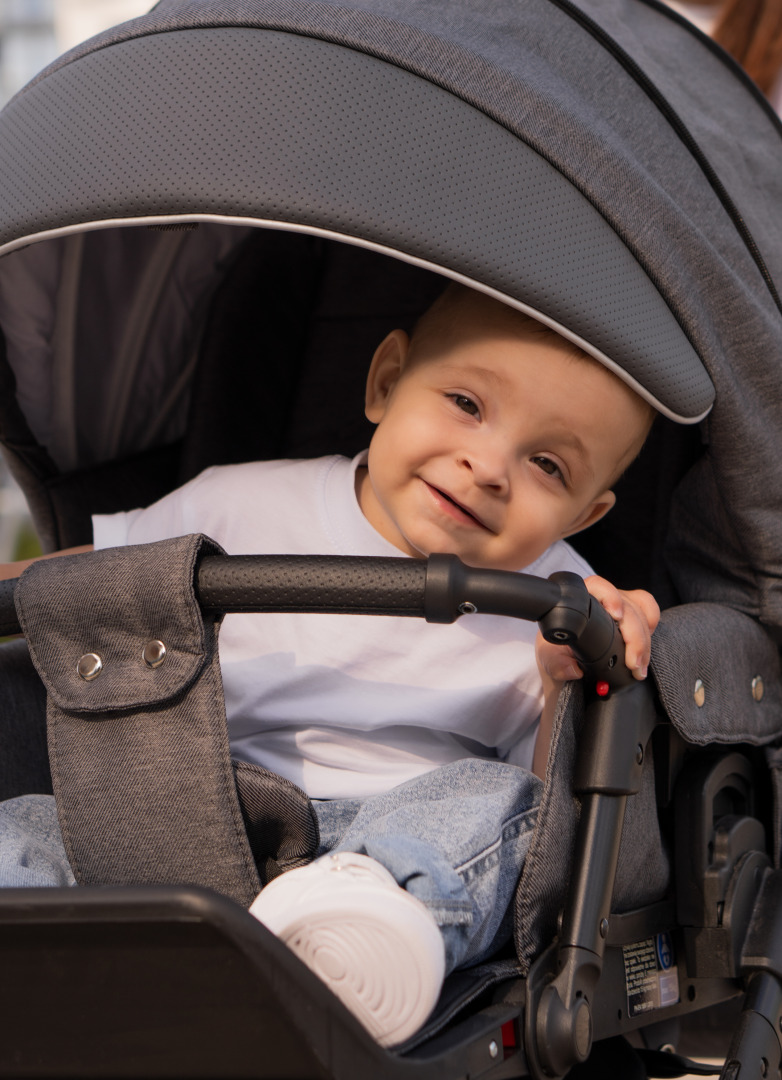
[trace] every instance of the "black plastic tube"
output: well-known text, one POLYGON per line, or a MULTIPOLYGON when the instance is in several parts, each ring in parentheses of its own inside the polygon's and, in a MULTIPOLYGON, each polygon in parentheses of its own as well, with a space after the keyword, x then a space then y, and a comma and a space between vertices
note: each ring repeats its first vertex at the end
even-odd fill
POLYGON ((327 556, 207 556, 202 559, 197 572, 196 592, 202 609, 206 614, 280 612, 390 615, 424 617, 426 562, 412 559, 327 556))
POLYGON ((473 568, 465 564, 455 555, 432 554, 427 561, 425 610, 424 615, 428 622, 451 623, 461 615, 476 612, 495 615, 504 615, 537 622, 563 598, 560 585, 538 577, 510 571, 473 568))
MULTIPOLYGON (((194 589, 204 614, 292 612, 407 616, 425 618, 430 622, 452 623, 462 615, 477 612, 538 620, 560 601, 563 593, 557 584, 533 576, 504 571, 471 568, 452 555, 432 555, 428 560, 335 556, 207 556, 200 561, 194 589)), ((13 601, 16 579, 0 582, 0 635, 19 634, 20 629, 13 601)))

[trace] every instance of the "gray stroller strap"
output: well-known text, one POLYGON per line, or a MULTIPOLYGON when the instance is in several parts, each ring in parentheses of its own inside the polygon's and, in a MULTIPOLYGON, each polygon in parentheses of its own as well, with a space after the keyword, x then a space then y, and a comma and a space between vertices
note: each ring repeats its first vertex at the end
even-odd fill
POLYGON ((194 576, 199 555, 220 553, 219 547, 203 536, 190 536, 162 542, 40 561, 26 570, 17 585, 16 606, 34 663, 46 687, 48 739, 52 778, 64 844, 79 885, 186 884, 207 886, 247 906, 262 887, 245 828, 230 757, 217 648, 218 620, 202 617, 194 592, 194 576))

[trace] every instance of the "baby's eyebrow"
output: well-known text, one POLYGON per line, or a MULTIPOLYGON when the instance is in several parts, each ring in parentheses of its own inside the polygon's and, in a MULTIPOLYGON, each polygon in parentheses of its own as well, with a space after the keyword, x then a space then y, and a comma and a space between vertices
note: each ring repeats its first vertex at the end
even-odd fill
POLYGON ((463 374, 479 377, 490 383, 495 387, 502 389, 508 385, 507 379, 491 368, 473 364, 454 366, 453 371, 454 375, 463 374))
POLYGON ((570 429, 563 429, 557 431, 553 437, 560 443, 563 443, 571 448, 578 456, 579 462, 591 478, 594 474, 588 449, 578 434, 570 429))

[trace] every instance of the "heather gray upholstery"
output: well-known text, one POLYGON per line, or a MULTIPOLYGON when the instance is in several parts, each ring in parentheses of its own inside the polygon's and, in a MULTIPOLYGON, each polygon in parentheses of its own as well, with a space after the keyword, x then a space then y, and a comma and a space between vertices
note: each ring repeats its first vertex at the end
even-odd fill
POLYGON ((189 537, 145 549, 133 548, 40 562, 27 569, 16 590, 17 607, 34 662, 46 688, 49 755, 64 844, 79 884, 186 883, 210 886, 248 906, 261 886, 242 818, 229 755, 214 619, 202 620, 193 592, 194 569, 199 552, 216 548, 199 537, 189 537), (77 661, 85 653, 97 653, 105 665, 99 676, 87 682, 77 674, 77 661), (146 643, 161 639, 168 650, 162 666, 151 668, 141 656, 146 643))
MULTIPOLYGON (((404 70, 329 43, 275 32, 225 27, 207 33, 191 30, 122 42, 59 69, 16 100, 4 114, 6 129, 20 149, 6 164, 3 190, 18 191, 21 198, 7 207, 7 217, 22 229, 31 194, 20 186, 22 176, 36 176, 36 217, 51 225, 182 213, 227 214, 240 218, 287 222, 346 233, 457 272, 523 301, 591 343, 677 416, 700 417, 714 396, 709 380, 664 301, 614 230, 565 177, 525 143, 456 96, 404 70), (186 100, 161 111, 151 140, 143 101, 166 97, 172 68, 189 80, 186 100), (86 81, 99 108, 75 131, 54 103, 70 101, 86 81), (40 167, 53 152, 62 162, 55 175, 40 167), (201 69, 215 73, 209 82, 194 78, 201 69), (232 102, 228 111, 215 102, 232 102)), ((50 448, 56 460, 73 467, 58 444, 50 448)), ((182 243, 182 234, 167 234, 160 243, 182 243)))

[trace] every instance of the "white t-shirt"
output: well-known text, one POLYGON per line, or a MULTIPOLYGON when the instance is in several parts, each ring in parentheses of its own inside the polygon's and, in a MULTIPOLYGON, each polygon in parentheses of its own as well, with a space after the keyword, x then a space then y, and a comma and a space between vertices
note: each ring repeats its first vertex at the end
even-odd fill
MULTIPOLYGON (((529 768, 543 695, 534 657, 535 624, 511 618, 470 615, 451 625, 427 624, 423 619, 400 617, 272 614, 225 616, 218 643, 233 757, 262 765, 290 779, 314 798, 350 798, 382 792, 440 765, 469 756, 502 757, 529 768)), ((155 541, 201 531, 233 554, 313 554, 405 557, 366 522, 355 496, 355 470, 367 459, 364 453, 352 461, 338 456, 298 461, 287 460, 214 467, 149 508, 93 518, 95 547, 102 548, 155 541)), ((544 577, 562 569, 588 576, 591 568, 562 540, 525 571, 544 577)))

